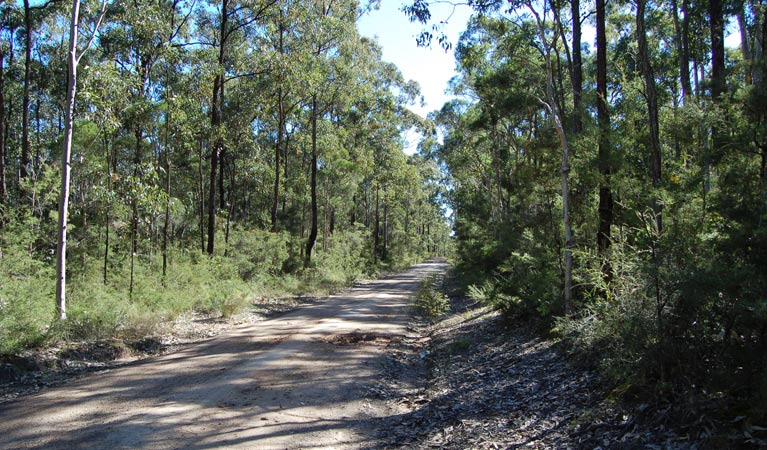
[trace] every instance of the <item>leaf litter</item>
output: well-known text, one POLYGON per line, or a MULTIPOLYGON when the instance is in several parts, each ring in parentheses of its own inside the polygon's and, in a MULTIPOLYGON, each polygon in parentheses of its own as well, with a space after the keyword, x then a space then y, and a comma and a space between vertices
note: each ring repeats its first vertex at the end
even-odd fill
POLYGON ((433 325, 421 324, 413 327, 409 338, 390 345, 389 357, 384 364, 386 377, 371 388, 370 396, 386 399, 405 409, 404 413, 382 419, 378 424, 380 448, 434 449, 655 449, 688 450, 716 448, 767 448, 767 444, 753 435, 764 429, 753 425, 744 433, 724 429, 704 413, 694 421, 681 423, 675 407, 656 401, 651 404, 625 401, 616 398, 599 374, 564 351, 555 340, 545 338, 530 324, 511 324, 498 313, 487 308, 469 305, 464 304, 453 307, 463 310, 433 325))

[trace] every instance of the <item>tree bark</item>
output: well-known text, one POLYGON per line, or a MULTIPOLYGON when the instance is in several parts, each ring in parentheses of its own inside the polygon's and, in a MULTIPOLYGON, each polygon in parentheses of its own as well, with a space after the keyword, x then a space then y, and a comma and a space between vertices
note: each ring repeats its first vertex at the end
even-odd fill
POLYGON ((25 179, 28 175, 28 170, 30 154, 29 131, 30 88, 31 82, 31 43, 32 29, 31 10, 29 0, 24 0, 25 49, 25 66, 23 90, 22 111, 22 149, 21 158, 20 177, 25 179))
MULTIPOLYGON (((564 267, 563 309, 565 314, 569 314, 572 302, 572 279, 573 259, 572 250, 574 242, 571 224, 570 207, 569 176, 570 167, 569 162, 570 154, 569 143, 555 96, 554 89, 554 76, 549 46, 544 54, 546 64, 546 101, 540 100, 551 115, 559 139, 562 152, 561 175, 563 218, 563 226, 565 234, 564 267)), ((545 25, 531 4, 527 5, 537 20, 539 37, 547 45, 545 29, 545 25)))
POLYGON ((375 219, 374 230, 374 247, 373 251, 374 255, 374 262, 378 262, 378 253, 380 245, 380 227, 379 204, 379 187, 376 187, 375 202, 374 221, 375 219))
POLYGON ((230 185, 231 187, 229 197, 229 201, 227 209, 227 213, 225 229, 225 244, 224 257, 228 256, 230 229, 232 217, 234 209, 234 200, 233 196, 234 194, 236 161, 232 160, 232 166, 230 172, 230 185))
MULTIPOLYGON (((57 258, 57 274, 56 297, 57 312, 60 320, 66 320, 66 267, 67 229, 69 190, 71 171, 71 156, 73 125, 73 117, 76 89, 77 63, 77 44, 79 13, 79 0, 74 0, 70 28, 70 41, 68 57, 68 67, 69 73, 67 87, 64 145, 62 160, 62 177, 59 210, 57 258)), ((25 6, 28 10, 28 1, 25 0, 25 6)))
MULTIPOLYGON (((284 105, 282 79, 282 75, 280 75, 278 90, 278 105, 278 119, 277 140, 275 146, 275 162, 274 169, 275 177, 271 213, 271 232, 278 232, 277 214, 279 205, 280 182, 281 164, 280 159, 282 151, 282 147, 284 123, 284 105)), ((284 33, 283 14, 282 5, 280 5, 279 34, 279 52, 281 56, 284 55, 283 37, 284 33)))
POLYGON ((207 241, 207 253, 212 256, 215 250, 216 212, 216 192, 217 172, 220 158, 223 152, 224 144, 223 139, 220 135, 223 118, 224 91, 223 87, 225 82, 224 65, 225 51, 228 28, 228 8, 229 0, 222 0, 221 9, 220 36, 217 73, 214 79, 211 119, 211 127, 215 136, 215 142, 211 151, 210 166, 207 241))
MULTIPOLYGON (((654 75, 649 55, 645 23, 646 0, 637 0, 636 22, 638 47, 641 71, 643 75, 645 84, 645 96, 647 102, 651 160, 651 175, 653 188, 657 190, 660 186, 662 174, 662 158, 659 134, 659 125, 657 91, 654 75)), ((657 198, 652 202, 658 234, 662 232, 662 222, 661 207, 657 198)))
POLYGON ((169 132, 171 124, 172 112, 169 104, 168 109, 166 123, 165 148, 165 162, 166 180, 165 193, 166 197, 165 212, 163 228, 162 252, 163 260, 162 274, 163 276, 163 281, 167 275, 168 257, 169 226, 170 218, 171 192, 171 166, 169 132))
POLYGON ((724 30, 723 4, 722 0, 709 0, 708 9, 710 24, 711 51, 712 63, 711 75, 712 85, 712 99, 717 102, 719 98, 726 90, 725 63, 724 30))
POLYGON ((573 128, 577 134, 583 130, 581 102, 583 79, 581 41, 580 4, 579 0, 571 0, 572 28, 572 77, 573 99, 573 128))
MULTIPOLYGON (((597 239, 597 246, 600 254, 604 256, 611 243, 611 229, 613 218, 613 199, 611 189, 612 162, 611 147, 609 136, 611 130, 609 111, 607 103, 607 72, 606 39, 605 0, 596 0, 596 30, 597 52, 597 111, 599 131, 598 156, 598 163, 600 175, 599 196, 599 221, 597 239)), ((609 279, 609 267, 605 267, 605 278, 609 279)))
POLYGON ((673 19, 676 36, 675 40, 680 81, 682 92, 683 104, 687 107, 692 91, 690 79, 688 39, 689 25, 689 20, 687 10, 687 0, 682 0, 682 19, 680 24, 677 0, 672 0, 673 19))
POLYGON ((383 243, 381 255, 381 260, 386 261, 388 257, 388 234, 389 230, 388 223, 388 213, 387 190, 385 185, 384 188, 383 211, 383 243))
MULTIPOLYGON (((110 225, 111 203, 107 198, 105 212, 105 238, 103 264, 103 282, 105 286, 108 284, 108 263, 110 239, 110 225)), ((107 192, 112 192, 112 168, 109 147, 106 136, 105 139, 106 166, 107 172, 107 192)))
MULTIPOLYGON (((753 63, 746 19, 745 14, 745 1, 737 6, 737 13, 736 11, 741 39, 741 49, 743 60, 749 63, 748 67, 750 68, 753 63)), ((751 85, 751 71, 747 70, 746 83, 751 85)))
POLYGON ((315 93, 312 98, 311 131, 311 175, 310 179, 311 199, 311 218, 310 231, 306 247, 304 266, 307 269, 311 264, 312 251, 315 244, 318 232, 318 213, 317 190, 317 120, 318 110, 317 97, 315 93))
POLYGON ((71 167, 71 157, 75 99, 76 93, 77 67, 82 54, 89 48, 102 21, 106 7, 106 0, 103 1, 100 14, 93 31, 90 41, 81 54, 77 56, 77 47, 80 0, 74 0, 72 10, 70 26, 70 42, 68 56, 68 74, 65 113, 65 127, 62 157, 62 168, 61 189, 59 201, 59 215, 57 232, 56 293, 56 309, 59 320, 66 320, 66 260, 68 209, 71 167))
POLYGON ((198 187, 200 203, 199 212, 199 218, 200 248, 201 252, 206 253, 206 239, 205 216, 206 207, 205 203, 204 174, 203 168, 204 156, 204 145, 201 139, 199 145, 198 162, 199 160, 198 169, 198 187))
MULTIPOLYGON (((135 264, 135 258, 137 253, 138 239, 138 199, 134 196, 131 200, 131 234, 130 239, 131 243, 130 266, 129 297, 132 297, 134 284, 135 264)), ((143 133, 140 126, 136 125, 135 140, 134 166, 133 175, 136 181, 140 175, 140 166, 142 158, 141 151, 141 144, 143 137, 143 133)))
MULTIPOLYGON (((0 205, 5 205, 7 202, 6 177, 6 153, 5 148, 6 139, 5 132, 6 114, 5 107, 4 84, 4 61, 5 55, 0 49, 0 205)), ((0 228, 3 224, 3 220, 0 215, 0 228)))
POLYGON ((761 86, 764 80, 765 73, 765 64, 763 60, 764 56, 765 40, 767 36, 767 21, 765 18, 767 11, 754 5, 752 9, 755 18, 754 35, 753 55, 752 74, 752 81, 755 86, 761 86))

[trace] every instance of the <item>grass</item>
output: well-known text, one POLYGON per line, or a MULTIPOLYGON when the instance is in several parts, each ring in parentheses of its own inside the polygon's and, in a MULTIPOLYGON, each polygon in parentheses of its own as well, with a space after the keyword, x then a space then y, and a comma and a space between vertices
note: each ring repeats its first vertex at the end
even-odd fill
POLYGON ((105 284, 99 257, 73 257, 67 287, 67 320, 60 322, 55 320, 54 275, 51 262, 31 255, 22 247, 7 247, 0 265, 0 356, 17 354, 25 349, 57 342, 117 339, 133 340, 152 335, 163 323, 171 321, 183 313, 194 310, 227 318, 265 300, 303 295, 320 296, 335 292, 363 277, 375 276, 380 268, 369 259, 364 245, 358 246, 361 236, 337 234, 333 245, 315 255, 313 267, 303 270, 298 263, 300 255, 292 254, 297 247, 290 236, 257 231, 233 232, 227 256, 206 257, 198 252, 177 248, 172 249, 167 275, 163 278, 161 255, 143 256, 136 259, 133 288, 131 293, 129 265, 124 257, 113 255, 105 284))

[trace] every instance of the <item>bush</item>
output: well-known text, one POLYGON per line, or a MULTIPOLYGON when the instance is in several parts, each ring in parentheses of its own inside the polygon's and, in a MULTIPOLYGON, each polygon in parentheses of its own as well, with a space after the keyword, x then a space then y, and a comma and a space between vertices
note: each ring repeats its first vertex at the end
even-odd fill
POLYGON ((419 314, 433 321, 440 317, 448 311, 450 307, 449 299, 440 290, 442 283, 442 277, 433 274, 427 277, 421 284, 416 294, 414 305, 419 314))
MULTIPOLYGON (((601 270, 602 262, 596 255, 580 255, 582 259, 590 263, 577 275, 593 288, 585 293, 584 306, 576 315, 559 317, 555 321, 554 331, 578 352, 598 359, 603 371, 617 384, 625 386, 649 386, 649 380, 662 381, 663 353, 659 351, 664 344, 663 337, 658 320, 658 312, 653 289, 653 279, 645 261, 647 254, 621 240, 616 238, 611 247, 610 264, 612 274, 610 284, 606 284, 601 270)), ((663 388, 662 383, 655 387, 663 388)))
POLYGON ((254 229, 246 230, 236 229, 231 232, 228 254, 230 259, 226 264, 234 266, 242 279, 248 281, 261 274, 277 275, 281 273, 285 264, 290 265, 290 254, 289 249, 292 238, 287 232, 273 233, 262 230, 254 229))
POLYGON ((536 314, 545 318, 557 311, 560 301, 559 281, 558 273, 552 270, 544 258, 536 258, 527 253, 520 253, 514 252, 496 269, 494 277, 486 280, 480 285, 473 284, 468 287, 468 294, 473 300, 495 308, 510 316, 519 317, 525 317, 536 314))
POLYGON ((54 276, 52 270, 30 257, 25 249, 17 247, 6 247, 0 258, 0 355, 16 353, 27 347, 38 345, 44 341, 46 333, 55 311, 54 296, 54 276))

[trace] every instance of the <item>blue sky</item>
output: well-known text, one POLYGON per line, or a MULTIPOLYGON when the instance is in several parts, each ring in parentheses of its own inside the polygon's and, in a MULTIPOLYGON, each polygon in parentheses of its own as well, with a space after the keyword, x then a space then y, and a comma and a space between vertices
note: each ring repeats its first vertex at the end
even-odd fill
MULTIPOLYGON (((420 85, 426 106, 415 105, 410 109, 422 116, 434 110, 441 108, 443 104, 451 98, 445 92, 449 80, 455 73, 455 64, 452 50, 446 52, 435 43, 431 48, 418 48, 414 39, 423 28, 421 24, 411 23, 400 9, 407 0, 381 0, 380 10, 373 11, 359 20, 358 27, 363 36, 376 37, 383 50, 383 59, 396 64, 406 79, 417 81, 420 85)), ((466 23, 472 12, 470 7, 464 6, 453 7, 445 2, 436 2, 432 7, 432 21, 447 21, 444 31, 455 46, 460 34, 465 28, 466 23)), ((740 37, 735 23, 732 19, 727 31, 726 46, 735 47, 740 44, 740 37)), ((586 22, 583 32, 583 41, 594 47, 594 28, 586 22)))
MULTIPOLYGON (((422 25, 410 23, 407 17, 400 9, 404 0, 381 0, 380 9, 372 12, 362 18, 357 24, 362 36, 376 37, 383 50, 383 59, 396 64, 406 79, 419 82, 426 106, 414 105, 411 109, 422 116, 441 107, 450 98, 445 93, 448 82, 455 72, 455 64, 452 50, 446 52, 436 43, 430 48, 418 48, 415 39, 422 29, 422 25)), ((432 6, 432 20, 449 20, 444 30, 453 44, 457 43, 459 35, 464 29, 471 12, 469 7, 461 6, 454 9, 446 3, 432 6)))

